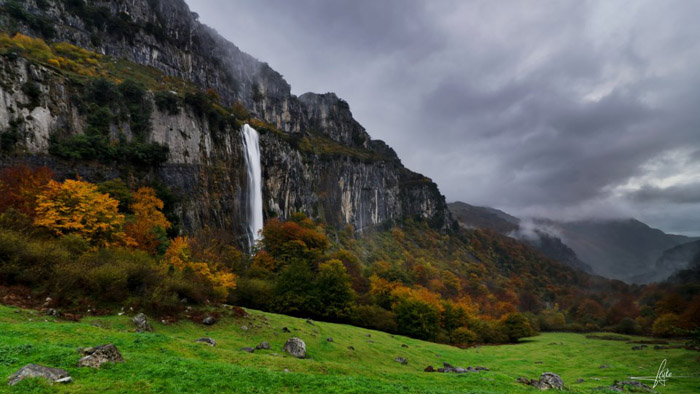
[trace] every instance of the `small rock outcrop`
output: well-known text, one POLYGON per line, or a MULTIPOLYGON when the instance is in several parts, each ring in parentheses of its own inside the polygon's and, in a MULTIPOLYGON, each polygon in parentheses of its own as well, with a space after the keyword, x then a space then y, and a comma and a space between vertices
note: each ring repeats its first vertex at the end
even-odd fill
POLYGON ((216 342, 213 338, 207 337, 203 337, 196 340, 194 341, 196 342, 200 342, 208 344, 210 346, 216 346, 216 342))
POLYGON ((284 333, 291 333, 291 332, 287 327, 283 327, 282 330, 284 333))
POLYGON ((298 338, 294 337, 287 340, 282 350, 297 358, 306 358, 306 346, 303 340, 298 338))
POLYGON ((406 365, 407 363, 407 362, 406 358, 402 357, 395 357, 394 361, 403 365, 406 365))
POLYGON ((328 342, 334 342, 333 338, 331 337, 329 337, 325 340, 328 342))
POLYGON ((269 342, 267 341, 263 341, 254 348, 257 350, 269 350, 270 348, 269 342))
POLYGON ((547 390, 551 389, 562 390, 564 389, 564 382, 558 374, 550 372, 543 372, 540 377, 539 380, 531 379, 524 377, 519 377, 516 381, 520 383, 533 386, 538 388, 541 390, 547 390))
POLYGON ((654 392, 654 390, 649 386, 643 383, 636 381, 616 381, 613 385, 609 387, 612 391, 625 392, 628 390, 631 392, 654 392))
POLYGON ((427 366, 424 370, 424 372, 437 372, 437 370, 432 366, 431 365, 427 366))
POLYGON ((564 382, 558 374, 550 372, 545 372, 540 376, 539 380, 536 385, 540 390, 544 390, 553 389, 562 390, 564 387, 564 382))
POLYGON ((132 320, 133 322, 136 326, 138 332, 149 332, 153 331, 153 330, 150 324, 149 324, 147 316, 143 313, 138 313, 132 320))
POLYGON ((51 382, 58 383, 68 383, 72 381, 69 373, 62 369, 48 367, 36 364, 28 364, 17 371, 8 378, 8 383, 11 387, 26 378, 43 378, 51 382))
POLYGON ((80 353, 84 356, 77 362, 79 367, 99 368, 102 364, 110 362, 116 363, 117 362, 125 362, 122 356, 115 345, 110 344, 95 347, 80 349, 80 353))
POLYGON ((209 315, 203 318, 202 322, 205 326, 206 325, 210 326, 215 324, 217 321, 218 320, 214 317, 209 315))
POLYGON ((250 347, 245 347, 241 348, 241 350, 249 353, 254 353, 255 349, 256 348, 250 347))
POLYGON ((428 372, 455 373, 462 374, 463 373, 472 372, 489 371, 489 369, 485 367, 479 366, 475 367, 469 366, 467 368, 459 367, 455 367, 448 363, 443 363, 443 368, 439 368, 436 370, 431 366, 428 367, 423 371, 428 372))

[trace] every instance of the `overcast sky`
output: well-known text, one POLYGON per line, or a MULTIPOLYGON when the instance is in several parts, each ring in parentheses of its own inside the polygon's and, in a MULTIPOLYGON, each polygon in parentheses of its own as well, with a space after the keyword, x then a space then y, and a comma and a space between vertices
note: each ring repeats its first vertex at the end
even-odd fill
POLYGON ((634 217, 668 232, 700 235, 700 6, 700 1, 603 1, 318 0, 186 0, 201 19, 242 49, 283 74, 295 94, 334 92, 349 102, 352 112, 373 138, 384 140, 396 150, 406 166, 435 180, 448 200, 498 207, 512 214, 545 216, 562 219, 585 217, 634 217))

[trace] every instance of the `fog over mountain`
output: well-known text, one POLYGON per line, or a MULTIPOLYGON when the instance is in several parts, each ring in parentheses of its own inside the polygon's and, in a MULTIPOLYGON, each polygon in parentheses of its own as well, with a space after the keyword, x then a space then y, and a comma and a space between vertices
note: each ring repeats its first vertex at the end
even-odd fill
POLYGON ((373 0, 346 1, 336 0, 187 0, 203 21, 250 53, 284 72, 295 93, 333 91, 349 102, 356 117, 375 138, 383 139, 396 149, 405 164, 435 179, 448 199, 501 208, 520 217, 533 216, 562 219, 598 217, 633 217, 669 233, 700 234, 696 218, 700 216, 700 115, 696 108, 700 98, 700 26, 695 20, 700 11, 700 3, 684 1, 659 2, 645 1, 532 2, 373 0))

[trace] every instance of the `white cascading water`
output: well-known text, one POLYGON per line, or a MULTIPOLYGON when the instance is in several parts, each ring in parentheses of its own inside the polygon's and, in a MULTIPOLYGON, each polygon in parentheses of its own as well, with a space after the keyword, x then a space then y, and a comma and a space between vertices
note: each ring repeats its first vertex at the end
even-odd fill
POLYGON ((247 168, 248 183, 247 200, 249 246, 253 246, 256 241, 260 239, 260 232, 263 227, 262 181, 261 163, 258 132, 247 124, 242 127, 245 152, 245 160, 247 168))

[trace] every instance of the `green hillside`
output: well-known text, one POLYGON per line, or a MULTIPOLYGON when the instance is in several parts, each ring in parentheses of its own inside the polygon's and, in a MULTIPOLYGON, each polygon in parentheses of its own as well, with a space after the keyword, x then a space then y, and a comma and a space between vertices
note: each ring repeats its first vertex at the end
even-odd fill
MULTIPOLYGON (((26 380, 13 387, 0 385, 0 391, 17 393, 38 392, 147 392, 166 393, 189 392, 244 392, 267 393, 290 392, 355 392, 359 393, 398 392, 455 393, 537 392, 538 390, 514 382, 520 376, 535 378, 545 371, 559 373, 571 392, 607 392, 591 390, 636 375, 654 375, 662 359, 668 359, 668 367, 675 376, 698 374, 698 353, 680 349, 668 350, 653 350, 652 345, 641 351, 631 351, 633 344, 622 341, 587 339, 583 334, 545 333, 516 345, 488 346, 466 349, 431 343, 350 326, 304 320, 281 315, 251 311, 249 317, 235 317, 230 313, 213 326, 207 327, 187 321, 171 324, 153 323, 154 333, 137 333, 128 316, 87 317, 78 323, 56 320, 37 311, 16 309, 2 306, 0 311, 0 375, 6 377, 29 362, 67 369, 75 380, 72 384, 52 386, 39 380, 26 380), (98 370, 76 367, 78 347, 94 346, 113 342, 127 361, 122 364, 107 364, 98 370), (484 366, 491 370, 464 374, 428 373, 423 371, 426 366, 440 367, 444 361, 456 366, 484 366), (307 346, 307 359, 296 359, 281 351, 284 342, 293 335, 303 339, 307 346), (258 350, 251 354, 240 350, 268 340, 272 350, 258 350), (193 341, 207 335, 218 341, 215 348, 193 341), (406 357, 408 364, 403 365, 393 361, 396 356, 406 357), (292 333, 282 332, 286 326, 292 333), (611 366, 601 370, 600 365, 611 366)), ((699 379, 676 378, 669 381, 667 387, 656 387, 659 393, 692 393, 700 387, 699 379)))

